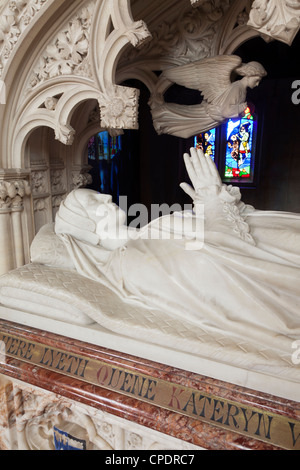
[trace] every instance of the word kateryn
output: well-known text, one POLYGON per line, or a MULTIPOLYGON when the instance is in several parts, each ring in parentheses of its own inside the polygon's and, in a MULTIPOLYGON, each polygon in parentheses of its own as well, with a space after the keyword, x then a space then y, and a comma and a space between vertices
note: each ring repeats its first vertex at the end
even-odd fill
MULTIPOLYGON (((55 371, 120 394, 133 397, 138 401, 146 402, 156 407, 166 409, 242 435, 272 444, 281 448, 300 450, 300 422, 280 413, 275 413, 254 407, 250 404, 241 403, 207 393, 203 391, 124 368, 117 367, 100 360, 81 356, 25 340, 0 331, 1 358, 4 363, 10 357, 34 364, 39 367, 55 371)), ((296 348, 293 360, 297 360, 298 349, 296 348)), ((298 348, 299 343, 293 343, 293 347, 298 348)))

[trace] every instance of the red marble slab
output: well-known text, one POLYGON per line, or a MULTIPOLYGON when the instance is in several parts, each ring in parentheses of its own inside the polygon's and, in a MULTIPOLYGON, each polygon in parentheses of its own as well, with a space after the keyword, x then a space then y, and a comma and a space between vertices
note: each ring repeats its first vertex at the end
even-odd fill
MULTIPOLYGON (((279 447, 224 429, 158 406, 154 404, 144 402, 117 392, 64 375, 15 358, 7 358, 5 364, 0 364, 0 373, 12 377, 54 393, 107 412, 125 419, 204 448, 219 450, 278 450, 279 447)), ((21 325, 0 320, 0 332, 74 354, 83 355, 88 358, 103 361, 107 364, 123 367, 131 371, 186 387, 227 400, 231 400, 243 405, 254 406, 263 412, 271 412, 300 422, 300 404, 292 401, 266 394, 172 367, 135 357, 97 346, 21 325)))

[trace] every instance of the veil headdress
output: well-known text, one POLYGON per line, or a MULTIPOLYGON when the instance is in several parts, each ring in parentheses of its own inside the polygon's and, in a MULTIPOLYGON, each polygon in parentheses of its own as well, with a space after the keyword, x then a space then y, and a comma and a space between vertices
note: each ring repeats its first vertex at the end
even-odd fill
MULTIPOLYGON (((95 245, 99 244, 100 238, 96 232, 97 226, 97 221, 91 217, 92 215, 89 209, 89 199, 91 196, 92 190, 78 189, 71 192, 61 204, 55 220, 55 230, 56 234, 68 234, 79 240, 95 245)), ((97 193, 97 197, 101 196, 101 201, 99 197, 99 205, 102 201, 103 204, 111 202, 111 196, 107 195, 101 195, 97 193)))

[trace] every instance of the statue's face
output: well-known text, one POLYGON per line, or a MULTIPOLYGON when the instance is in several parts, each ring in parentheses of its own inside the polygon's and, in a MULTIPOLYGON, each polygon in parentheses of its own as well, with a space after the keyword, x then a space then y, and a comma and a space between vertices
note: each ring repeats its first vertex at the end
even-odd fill
POLYGON ((108 231, 112 235, 121 227, 125 225, 126 220, 126 216, 125 212, 120 209, 117 205, 113 203, 111 197, 110 200, 104 202, 98 203, 97 207, 95 211, 97 227, 96 232, 101 237, 103 230, 108 231))
POLYGON ((257 76, 251 76, 249 77, 248 78, 248 84, 249 88, 253 89, 253 88, 257 87, 260 83, 261 81, 261 77, 257 76))
POLYGON ((126 222, 126 215, 117 205, 113 203, 112 198, 110 195, 101 194, 95 191, 82 189, 77 192, 77 197, 84 208, 87 214, 88 218, 94 221, 96 225, 104 226, 108 224, 111 227, 122 225, 126 222))
POLYGON ((85 210, 89 219, 93 220, 96 226, 96 232, 99 237, 101 245, 109 249, 114 249, 120 246, 122 246, 127 239, 126 213, 119 208, 116 204, 114 204, 110 195, 105 195, 89 190, 79 190, 77 196, 85 210))
POLYGON ((123 245, 128 240, 126 222, 126 213, 119 208, 116 204, 114 204, 110 195, 104 195, 92 190, 86 189, 77 189, 70 193, 66 199, 61 205, 56 222, 57 233, 66 233, 71 235, 80 240, 85 241, 94 245, 99 244, 110 251, 123 245))

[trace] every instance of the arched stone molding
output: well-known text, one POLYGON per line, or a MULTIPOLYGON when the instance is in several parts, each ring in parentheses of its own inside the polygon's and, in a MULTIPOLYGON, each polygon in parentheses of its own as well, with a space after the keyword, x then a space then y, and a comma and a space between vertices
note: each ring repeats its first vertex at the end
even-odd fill
POLYGON ((101 45, 98 50, 94 50, 95 55, 94 61, 100 88, 104 90, 110 87, 114 83, 116 83, 116 68, 120 57, 124 49, 130 44, 136 48, 140 48, 144 44, 152 39, 152 37, 146 25, 142 20, 138 21, 134 21, 131 13, 130 4, 130 0, 116 0, 113 2, 104 2, 101 7, 91 40, 101 45))
MULTIPOLYGON (((16 256, 16 246, 7 251, 7 259, 0 270, 4 272, 20 265, 17 259, 29 262, 29 247, 32 237, 42 224, 52 221, 60 201, 71 189, 89 183, 89 178, 85 150, 90 132, 105 129, 138 128, 138 105, 139 91, 115 84, 115 73, 120 55, 126 47, 139 47, 152 37, 143 21, 134 21, 129 0, 93 0, 66 2, 59 0, 18 0, 14 2, 2 1, 2 17, 0 23, 0 47, 1 51, 0 74, 7 92, 6 104, 0 105, 0 116, 1 166, 14 174, 20 168, 27 172, 34 190, 29 198, 31 205, 24 212, 22 232, 23 256, 16 256), (100 121, 87 124, 87 130, 79 122, 73 127, 74 117, 81 104, 87 102, 97 103, 100 121), (30 155, 30 148, 37 129, 43 129, 40 150, 42 157, 33 161, 30 155), (54 159, 47 149, 50 144, 58 153, 54 159), (62 144, 65 148, 52 144, 53 139, 62 144)), ((0 226, 9 232, 7 215, 0 213, 0 226)))
POLYGON ((222 25, 215 43, 215 49, 213 55, 232 54, 245 42, 253 38, 258 36, 258 33, 248 25, 249 16, 252 4, 252 0, 235 0, 230 9, 224 17, 222 25))
POLYGON ((65 145, 70 145, 73 143, 75 131, 70 124, 73 114, 79 105, 83 102, 90 99, 99 100, 99 91, 88 83, 71 81, 68 83, 64 82, 58 85, 47 87, 31 99, 24 108, 22 114, 15 119, 13 131, 14 138, 12 140, 11 157, 6 165, 10 165, 14 168, 18 167, 28 167, 29 163, 25 161, 24 146, 28 137, 32 131, 38 127, 46 126, 52 128, 55 134, 55 138, 65 145), (52 100, 52 107, 46 104, 48 99, 52 100), (61 96, 58 98, 54 97, 61 96))
POLYGON ((57 138, 67 145, 72 142, 73 132, 69 124, 72 113, 79 103, 87 99, 97 99, 103 112, 102 127, 137 128, 138 91, 128 90, 118 87, 115 83, 116 64, 123 49, 129 44, 137 47, 151 37, 143 21, 135 22, 131 16, 129 0, 118 0, 114 2, 103 0, 88 0, 66 21, 64 27, 54 33, 45 45, 43 50, 38 46, 38 55, 32 63, 32 68, 23 81, 25 85, 19 89, 19 97, 16 111, 13 118, 14 136, 9 135, 8 141, 14 141, 14 146, 6 148, 4 166, 12 168, 22 167, 24 163, 22 151, 24 150, 23 141, 28 133, 38 125, 47 125, 54 129, 57 138), (47 98, 52 98, 61 95, 54 110, 42 107, 47 98))

